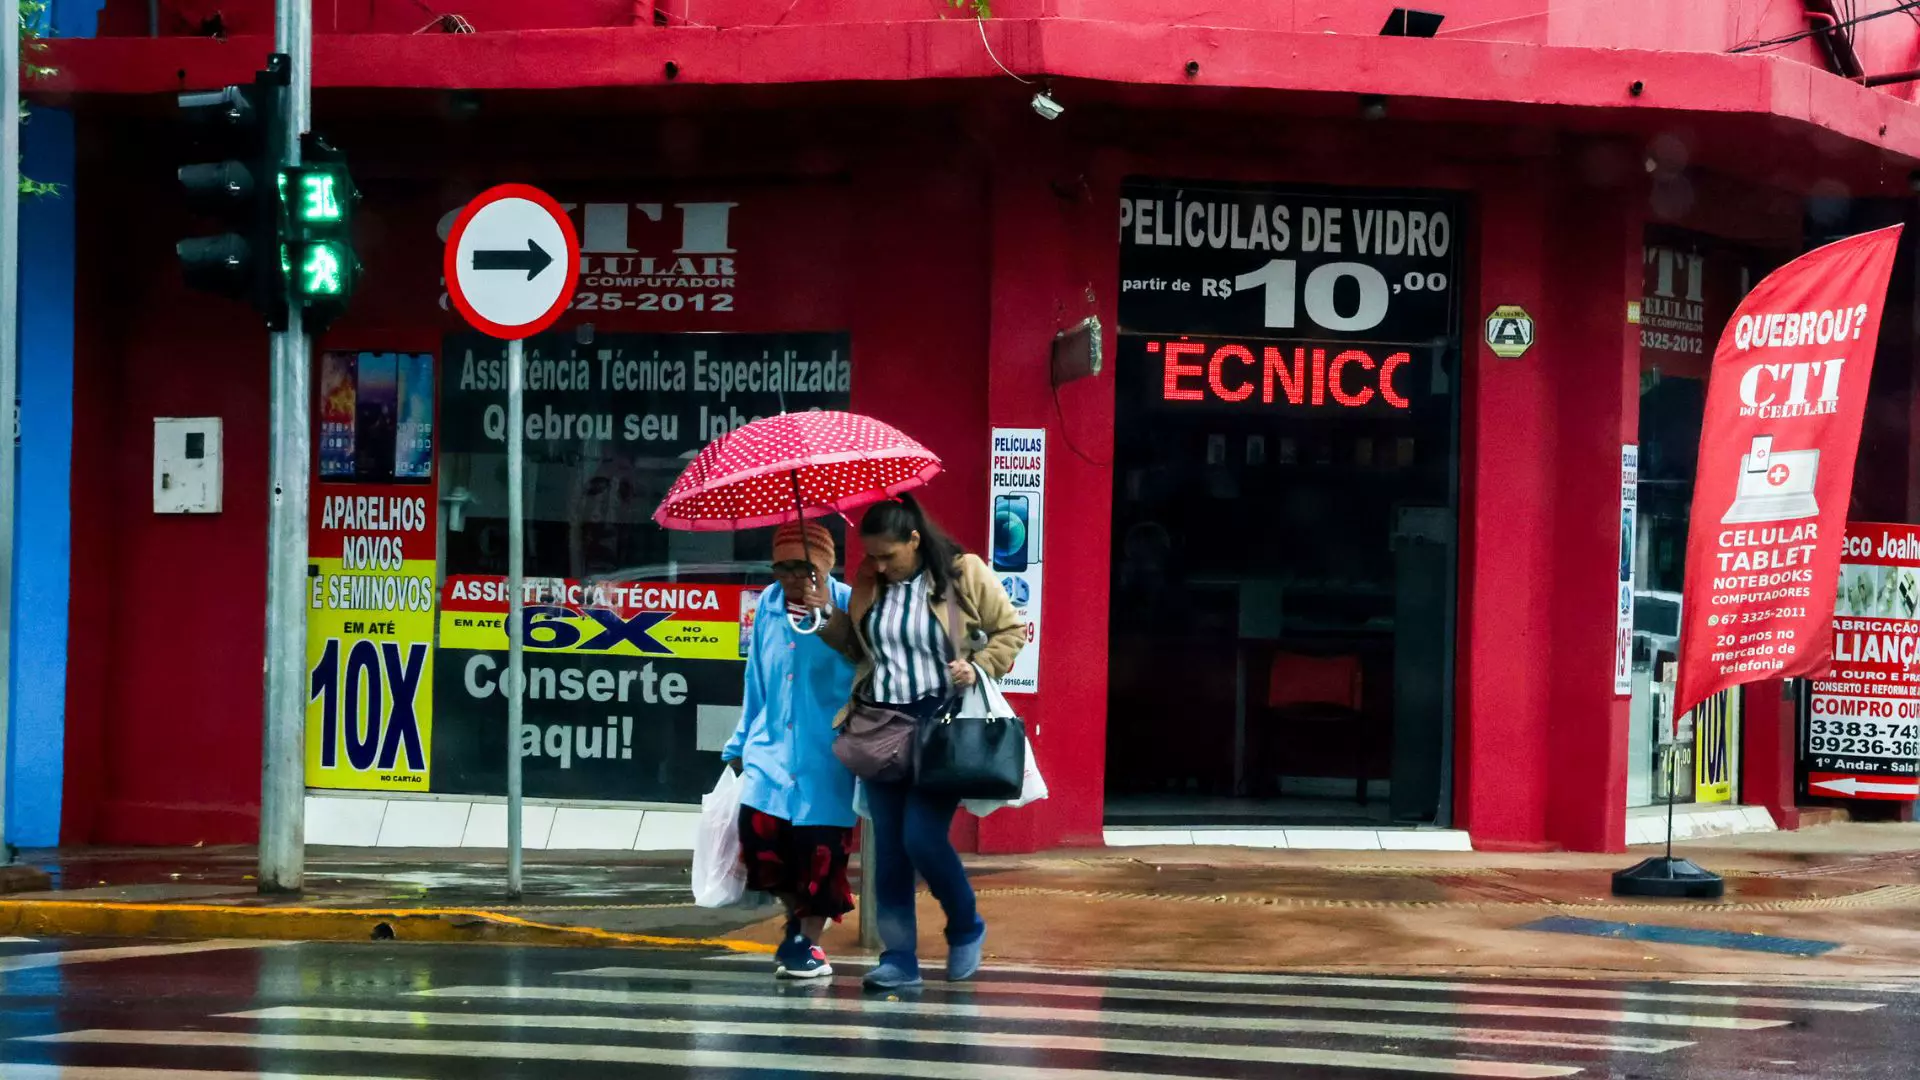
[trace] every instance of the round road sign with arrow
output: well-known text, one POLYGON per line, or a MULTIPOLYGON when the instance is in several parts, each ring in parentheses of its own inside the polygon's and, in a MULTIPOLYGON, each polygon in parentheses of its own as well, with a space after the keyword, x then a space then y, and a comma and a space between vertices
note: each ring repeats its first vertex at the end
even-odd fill
POLYGON ((444 267, 450 300, 472 326, 498 338, 519 339, 535 335, 549 327, 568 308, 578 279, 579 243, 573 224, 563 209, 546 193, 526 184, 509 184, 493 187, 473 199, 461 212, 447 238, 444 267))

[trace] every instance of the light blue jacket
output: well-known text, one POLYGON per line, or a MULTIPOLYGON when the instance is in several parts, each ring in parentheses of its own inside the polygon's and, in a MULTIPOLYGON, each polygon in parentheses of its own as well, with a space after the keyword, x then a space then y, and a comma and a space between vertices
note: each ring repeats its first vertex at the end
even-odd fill
MULTIPOLYGON (((833 754, 834 718, 850 698, 854 666, 818 636, 797 633, 788 622, 784 592, 777 583, 762 592, 756 613, 746 670, 742 717, 722 756, 743 761, 743 804, 800 826, 853 826, 856 820, 853 805, 854 778, 833 754)), ((844 611, 851 595, 848 585, 834 579, 829 585, 834 605, 844 611)))

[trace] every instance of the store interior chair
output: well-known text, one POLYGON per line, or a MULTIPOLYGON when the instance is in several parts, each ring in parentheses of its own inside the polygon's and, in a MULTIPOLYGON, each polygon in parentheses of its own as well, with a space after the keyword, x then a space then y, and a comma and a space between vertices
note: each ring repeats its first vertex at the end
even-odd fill
POLYGON ((1362 805, 1367 804, 1372 754, 1362 696, 1364 668, 1357 655, 1312 656, 1282 651, 1275 653, 1269 671, 1266 703, 1270 719, 1263 741, 1269 749, 1282 749, 1289 740, 1312 734, 1323 745, 1335 748, 1346 760, 1356 783, 1355 800, 1362 805))

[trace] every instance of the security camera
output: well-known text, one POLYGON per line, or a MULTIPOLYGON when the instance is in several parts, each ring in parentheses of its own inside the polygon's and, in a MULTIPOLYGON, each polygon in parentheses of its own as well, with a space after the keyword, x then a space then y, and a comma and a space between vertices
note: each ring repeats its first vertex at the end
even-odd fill
POLYGON ((1031 102, 1031 106, 1034 112, 1041 117, 1048 120, 1058 119, 1064 112, 1064 107, 1055 100, 1047 93, 1043 91, 1035 94, 1031 102))

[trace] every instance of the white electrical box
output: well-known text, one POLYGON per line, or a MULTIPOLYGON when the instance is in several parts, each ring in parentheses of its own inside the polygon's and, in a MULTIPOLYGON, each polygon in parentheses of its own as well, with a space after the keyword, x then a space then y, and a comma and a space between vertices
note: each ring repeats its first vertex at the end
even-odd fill
POLYGON ((153 485, 154 512, 158 514, 214 514, 222 511, 222 419, 214 418, 156 418, 154 422, 154 462, 153 485))

